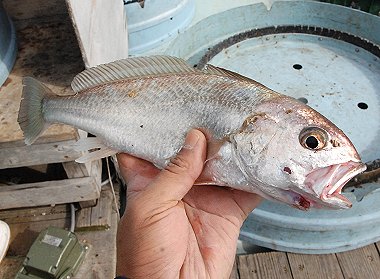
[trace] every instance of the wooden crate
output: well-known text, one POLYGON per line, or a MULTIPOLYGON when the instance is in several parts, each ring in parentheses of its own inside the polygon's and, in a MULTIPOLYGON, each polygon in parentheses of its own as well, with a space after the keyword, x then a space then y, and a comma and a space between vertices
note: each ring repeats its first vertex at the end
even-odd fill
MULTIPOLYGON (((104 278, 114 278, 116 266, 116 234, 118 218, 114 204, 113 197, 109 185, 103 187, 99 201, 99 206, 81 209, 77 213, 76 225, 75 232, 80 242, 88 246, 85 258, 77 273, 72 279, 77 278, 83 279, 104 278), (91 227, 86 226, 91 223, 91 227)), ((10 244, 7 255, 0 263, 0 278, 5 279, 13 279, 21 267, 23 261, 28 251, 40 232, 48 226, 52 226, 66 229, 70 227, 71 218, 69 205, 46 206, 7 210, 0 210, 0 219, 8 223, 11 231, 11 237, 10 244)))
POLYGON ((31 0, 29 1, 4 1, 4 5, 13 20, 17 33, 18 53, 15 65, 5 84, 0 89, 0 169, 4 169, 53 163, 62 163, 69 179, 5 186, 0 186, 0 209, 42 205, 94 200, 100 197, 100 175, 101 169, 100 162, 85 165, 74 162, 81 154, 72 150, 71 145, 81 136, 77 130, 71 127, 63 125, 53 125, 32 146, 26 146, 23 141, 23 135, 17 123, 17 119, 22 90, 22 78, 26 76, 32 76, 43 82, 56 93, 62 95, 73 94, 70 84, 74 76, 85 68, 75 35, 64 1, 47 1, 31 0))

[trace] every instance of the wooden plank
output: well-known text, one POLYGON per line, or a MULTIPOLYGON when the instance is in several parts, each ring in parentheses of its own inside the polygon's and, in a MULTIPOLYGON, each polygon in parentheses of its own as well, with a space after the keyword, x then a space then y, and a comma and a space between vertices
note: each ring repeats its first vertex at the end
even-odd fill
POLYGON ((76 178, 63 180, 42 182, 7 186, 0 186, 0 209, 16 208, 21 207, 28 207, 53 204, 60 204, 70 202, 77 202, 99 198, 100 194, 97 184, 92 177, 86 177, 82 178, 76 178))
MULTIPOLYGON (((28 146, 24 144, 21 146, 17 146, 18 144, 14 147, 10 147, 6 148, 0 144, 0 169, 21 167, 24 166, 29 166, 46 164, 62 162, 72 161, 80 157, 81 153, 74 150, 70 147, 77 141, 75 140, 70 140, 68 141, 55 142, 49 143, 39 144, 35 144, 28 146)), ((72 137, 75 134, 71 134, 72 137)))
MULTIPOLYGON (((106 230, 75 232, 81 243, 88 245, 89 249, 87 250, 85 258, 76 275, 73 279, 114 278, 116 269, 116 244, 117 216, 113 212, 110 228, 106 230)), ((64 218, 53 220, 48 220, 28 223, 14 223, 9 225, 12 233, 11 238, 11 244, 6 257, 0 264, 0 278, 12 279, 19 269, 24 258, 33 242, 42 230, 49 226, 53 226, 67 229, 70 223, 69 214, 64 218)))
POLYGON ((66 0, 71 18, 75 27, 77 37, 82 54, 86 67, 91 67, 121 59, 128 57, 128 40, 127 27, 124 10, 123 2, 118 0, 66 0))
POLYGON ((373 244, 355 250, 336 254, 338 260, 344 276, 345 278, 366 279, 378 279, 380 275, 380 259, 379 254, 374 244, 373 244))
MULTIPOLYGON (((101 190, 101 182, 102 166, 102 162, 101 160, 97 160, 85 164, 81 164, 74 162, 69 162, 63 163, 63 166, 65 170, 68 177, 69 178, 77 178, 86 176, 90 176, 93 177, 99 189, 99 193, 101 190)), ((91 200, 87 201, 84 201, 80 202, 80 207, 83 208, 95 206, 97 202, 96 200, 91 200)))
POLYGON ((299 254, 287 253, 288 258, 292 273, 294 279, 302 279, 306 278, 311 279, 327 279, 325 278, 334 279, 344 279, 340 266, 335 254, 317 255, 309 255, 299 254))
POLYGON ((239 276, 237 265, 237 258, 235 258, 235 259, 231 273, 230 277, 228 278, 231 279, 237 279, 241 278, 239 276))
POLYGON ((85 164, 81 164, 74 162, 76 161, 72 161, 70 162, 66 162, 62 164, 65 171, 69 179, 70 178, 78 178, 88 176, 90 176, 91 170, 91 162, 85 164))
POLYGON ((237 261, 240 277, 240 279, 280 279, 292 279, 291 271, 287 257, 286 253, 280 252, 271 252, 269 253, 262 253, 250 255, 244 255, 238 256, 238 261, 237 261))
POLYGON ((26 257, 8 257, 4 258, 0 265, 0 278, 5 279, 14 279, 18 271, 21 267, 24 259, 26 257))
MULTIPOLYGON (((110 226, 108 230, 85 231, 76 233, 78 237, 81 241, 89 246, 88 252, 86 256, 85 261, 76 275, 71 278, 75 279, 114 278, 116 271, 116 235, 118 219, 116 213, 112 211, 112 216, 110 226)), ((110 208, 113 205, 109 204, 110 208)))
POLYGON ((98 202, 97 206, 92 208, 91 217, 91 226, 98 227, 103 227, 108 229, 110 227, 111 219, 112 212, 115 210, 113 206, 114 205, 112 192, 111 191, 109 187, 106 187, 101 193, 101 197, 98 201, 98 202))
POLYGON ((45 206, 29 208, 10 209, 6 210, 0 210, 0 220, 2 220, 9 224, 22 223, 50 220, 65 218, 65 217, 70 210, 70 208, 66 203, 61 205, 51 206, 45 206))
POLYGON ((77 215, 76 230, 80 231, 81 230, 87 230, 88 228, 95 229, 108 229, 111 225, 111 218, 112 214, 115 210, 114 205, 112 192, 109 185, 105 185, 101 193, 100 198, 96 206, 89 208, 85 208, 80 210, 77 215))

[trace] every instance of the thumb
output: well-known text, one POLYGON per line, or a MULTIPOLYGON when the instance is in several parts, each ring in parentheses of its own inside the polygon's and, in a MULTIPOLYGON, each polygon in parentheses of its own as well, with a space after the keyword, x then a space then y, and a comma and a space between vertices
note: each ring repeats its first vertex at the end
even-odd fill
POLYGON ((163 202, 175 200, 181 200, 191 188, 202 171, 206 155, 206 139, 204 135, 201 131, 192 128, 187 135, 183 146, 179 153, 173 158, 171 160, 166 169, 162 170, 149 188, 145 192, 151 192, 159 202, 163 202))

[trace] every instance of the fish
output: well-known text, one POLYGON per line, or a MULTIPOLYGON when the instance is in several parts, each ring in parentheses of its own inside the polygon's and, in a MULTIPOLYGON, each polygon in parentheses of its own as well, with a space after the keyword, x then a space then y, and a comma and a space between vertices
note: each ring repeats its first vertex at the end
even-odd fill
POLYGON ((205 133, 208 143, 207 159, 196 185, 216 185, 258 194, 269 200, 281 202, 302 210, 311 208, 334 209, 347 209, 353 205, 341 192, 345 184, 352 178, 366 169, 356 149, 348 137, 329 120, 305 104, 291 97, 278 93, 255 81, 232 71, 208 64, 202 70, 196 69, 180 58, 162 55, 123 59, 87 69, 75 76, 71 84, 74 94, 70 96, 57 96, 46 85, 31 77, 25 77, 18 119, 27 145, 32 144, 51 123, 61 123, 71 125, 95 136, 79 140, 76 145, 77 150, 95 150, 76 160, 83 162, 124 152, 151 162, 159 168, 164 168, 181 148, 187 132, 194 127, 205 133))

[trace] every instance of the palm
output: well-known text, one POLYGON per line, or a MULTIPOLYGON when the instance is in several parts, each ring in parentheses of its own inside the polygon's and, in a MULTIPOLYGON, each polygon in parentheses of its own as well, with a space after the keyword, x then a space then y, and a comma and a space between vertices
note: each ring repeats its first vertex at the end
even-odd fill
POLYGON ((253 194, 249 194, 216 186, 193 186, 181 201, 176 200, 158 204, 151 200, 145 190, 160 171, 148 162, 126 155, 119 158, 122 174, 128 180, 127 209, 131 212, 121 220, 125 226, 130 228, 127 235, 118 241, 125 242, 123 247, 130 247, 137 242, 142 249, 138 251, 129 251, 128 248, 117 253, 133 254, 125 268, 132 269, 149 278, 174 278, 180 275, 184 278, 223 278, 230 272, 236 250, 236 244, 240 227, 246 216, 259 202, 260 198, 253 194), (140 271, 136 265, 143 267, 140 271), (134 210, 139 213, 133 215, 134 210), (139 204, 139 208, 134 207, 139 204))
POLYGON ((199 186, 193 188, 183 199, 188 224, 190 224, 188 243, 190 248, 187 249, 187 257, 193 258, 197 259, 196 265, 199 272, 198 276, 194 276, 191 272, 195 268, 188 266, 188 261, 185 259, 182 269, 189 278, 204 278, 208 277, 213 278, 222 278, 231 272, 233 260, 236 252, 236 243, 241 225, 246 216, 249 211, 243 211, 239 206, 240 197, 242 197, 242 192, 227 189, 214 186, 199 186))

